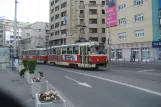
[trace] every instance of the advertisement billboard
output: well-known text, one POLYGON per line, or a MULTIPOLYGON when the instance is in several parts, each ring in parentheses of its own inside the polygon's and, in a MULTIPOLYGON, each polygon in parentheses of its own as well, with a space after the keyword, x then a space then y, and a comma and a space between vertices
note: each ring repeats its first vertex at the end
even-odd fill
POLYGON ((116 26, 117 24, 117 13, 116 4, 116 0, 106 0, 106 26, 107 28, 110 24, 110 27, 116 26))

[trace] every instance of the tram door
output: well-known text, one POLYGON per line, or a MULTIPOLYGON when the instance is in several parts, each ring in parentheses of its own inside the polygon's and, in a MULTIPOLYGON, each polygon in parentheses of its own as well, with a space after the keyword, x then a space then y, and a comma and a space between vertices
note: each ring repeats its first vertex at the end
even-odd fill
POLYGON ((84 68, 87 63, 88 65, 88 46, 81 46, 80 49, 80 60, 82 66, 83 64, 84 68))
POLYGON ((61 60, 61 48, 57 48, 57 64, 60 64, 61 60))

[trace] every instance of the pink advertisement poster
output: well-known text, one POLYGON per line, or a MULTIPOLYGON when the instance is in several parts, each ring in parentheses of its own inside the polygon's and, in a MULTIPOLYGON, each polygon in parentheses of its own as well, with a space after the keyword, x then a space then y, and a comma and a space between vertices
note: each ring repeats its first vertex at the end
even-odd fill
POLYGON ((116 4, 116 0, 106 0, 106 26, 107 28, 110 24, 110 27, 116 26, 117 24, 117 13, 116 4))

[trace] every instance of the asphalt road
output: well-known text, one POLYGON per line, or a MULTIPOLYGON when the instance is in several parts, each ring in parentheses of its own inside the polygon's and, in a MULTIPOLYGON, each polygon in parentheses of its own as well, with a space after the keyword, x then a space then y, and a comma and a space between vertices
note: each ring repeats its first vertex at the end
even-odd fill
POLYGON ((161 74, 159 71, 150 69, 149 70, 145 69, 129 68, 130 69, 124 68, 111 68, 107 69, 103 68, 102 69, 97 71, 93 71, 82 69, 74 69, 63 67, 45 66, 41 65, 37 67, 39 71, 44 72, 45 78, 46 76, 49 81, 49 82, 57 88, 72 102, 75 107, 161 107, 161 74))

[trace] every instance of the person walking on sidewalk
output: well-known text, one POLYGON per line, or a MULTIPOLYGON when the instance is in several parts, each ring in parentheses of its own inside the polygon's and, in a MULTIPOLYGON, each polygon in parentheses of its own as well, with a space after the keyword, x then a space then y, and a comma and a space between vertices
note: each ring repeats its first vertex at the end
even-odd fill
POLYGON ((136 56, 134 52, 133 56, 133 60, 135 63, 135 58, 136 56))

